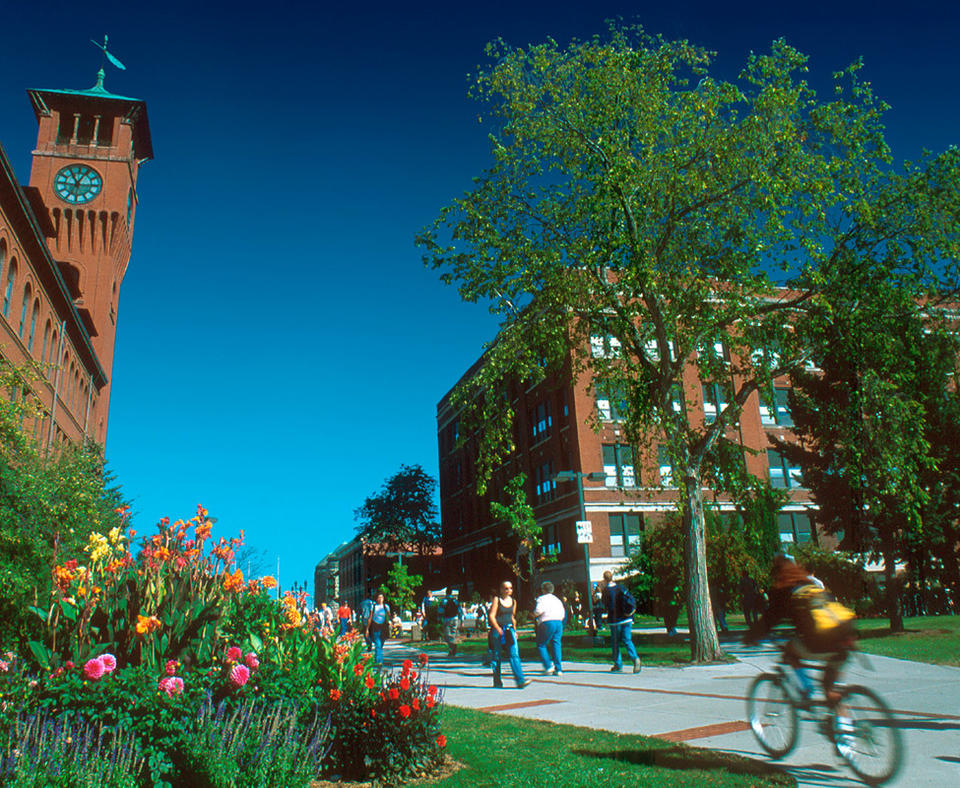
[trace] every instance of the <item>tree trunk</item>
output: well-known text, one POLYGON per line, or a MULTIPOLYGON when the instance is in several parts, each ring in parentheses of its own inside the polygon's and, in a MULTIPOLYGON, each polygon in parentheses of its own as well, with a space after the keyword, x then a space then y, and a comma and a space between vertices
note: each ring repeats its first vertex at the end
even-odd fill
POLYGON ((895 557, 893 551, 888 549, 884 553, 884 568, 886 607, 889 619, 891 632, 904 632, 904 627, 902 614, 899 603, 900 592, 898 579, 896 577, 895 557))
POLYGON ((689 471, 684 480, 684 491, 686 498, 683 521, 684 525, 684 548, 687 583, 687 603, 692 659, 696 662, 715 661, 722 656, 713 614, 707 579, 705 524, 702 487, 699 472, 689 471))

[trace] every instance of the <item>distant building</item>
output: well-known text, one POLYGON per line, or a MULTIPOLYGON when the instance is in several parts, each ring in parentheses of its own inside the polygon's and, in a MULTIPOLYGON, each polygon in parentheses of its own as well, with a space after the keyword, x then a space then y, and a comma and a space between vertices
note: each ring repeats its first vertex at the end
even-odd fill
MULTIPOLYGON (((543 530, 544 552, 556 559, 542 568, 539 576, 558 585, 572 581, 584 594, 587 582, 583 544, 578 543, 575 524, 581 517, 576 481, 555 481, 553 476, 562 471, 597 475, 601 480, 582 479, 587 520, 591 521, 593 542, 589 545, 590 583, 597 583, 608 568, 615 573, 628 556, 642 547, 644 533, 677 511, 678 492, 666 450, 656 442, 640 447, 627 443, 616 402, 600 393, 591 396, 588 375, 567 386, 554 377, 532 387, 514 386, 508 393, 517 416, 514 431, 515 450, 490 481, 486 495, 477 495, 471 443, 458 447, 461 423, 446 394, 437 406, 440 500, 446 582, 487 595, 511 574, 511 563, 519 564, 516 539, 509 534, 507 525, 491 518, 490 501, 502 501, 505 483, 522 471, 528 479, 528 499, 543 530), (592 429, 591 418, 599 419, 600 431, 592 429)), ((776 516, 782 543, 816 540, 814 518, 816 507, 797 467, 790 467, 775 445, 791 439, 793 424, 787 404, 788 380, 776 380, 774 403, 762 402, 754 392, 728 436, 757 453, 745 452, 746 467, 752 475, 769 478, 773 486, 786 490, 789 500, 776 516)), ((674 408, 686 407, 692 423, 712 422, 725 405, 723 387, 700 379, 695 366, 689 365, 683 380, 683 403, 678 396, 674 408)), ((723 515, 734 517, 737 509, 728 497, 708 494, 708 502, 723 515)), ((590 342, 593 355, 608 352, 599 337, 590 342)), ((468 379, 484 361, 480 358, 463 377, 468 379)))
POLYGON ((385 580, 392 565, 401 559, 411 575, 417 574, 423 577, 424 587, 428 587, 440 577, 442 565, 442 551, 438 548, 423 555, 404 549, 402 557, 383 545, 366 543, 358 536, 350 541, 342 544, 318 563, 315 570, 315 604, 325 601, 329 603, 341 599, 346 599, 352 608, 356 609, 368 592, 374 593, 385 580))
POLYGON ((39 378, 32 386, 41 403, 44 415, 26 427, 45 445, 90 439, 102 444, 106 441, 112 365, 121 286, 131 254, 133 229, 138 204, 137 183, 140 166, 154 156, 144 101, 112 94, 104 88, 102 69, 95 86, 87 90, 34 89, 27 91, 39 126, 29 185, 20 185, 2 148, 0 152, 0 355, 18 366, 33 366, 39 378))

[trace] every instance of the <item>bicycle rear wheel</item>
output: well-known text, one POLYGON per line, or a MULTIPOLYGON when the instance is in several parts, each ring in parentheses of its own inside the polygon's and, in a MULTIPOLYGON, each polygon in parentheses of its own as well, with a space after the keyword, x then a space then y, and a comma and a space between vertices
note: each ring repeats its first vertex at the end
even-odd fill
POLYGON ((838 723, 839 717, 834 715, 833 736, 834 745, 839 755, 862 780, 871 785, 879 785, 891 779, 899 769, 902 758, 902 738, 892 713, 887 705, 869 688, 854 685, 843 689, 840 702, 853 723, 848 726, 842 726, 838 723))
POLYGON ((784 685, 781 677, 775 674, 759 674, 749 686, 747 700, 748 720, 754 735, 763 749, 775 758, 781 758, 791 751, 797 741, 798 723, 797 711, 784 685))

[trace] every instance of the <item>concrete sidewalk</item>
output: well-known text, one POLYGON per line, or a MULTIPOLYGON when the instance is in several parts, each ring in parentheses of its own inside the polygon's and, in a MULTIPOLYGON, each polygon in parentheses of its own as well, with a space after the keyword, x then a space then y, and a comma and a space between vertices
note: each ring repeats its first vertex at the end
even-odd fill
MULTIPOLYGON (((750 648, 725 644, 726 651, 739 659, 736 663, 690 667, 644 667, 640 674, 609 672, 610 664, 565 662, 562 677, 547 676, 539 663, 524 663, 524 670, 533 683, 523 691, 515 688, 506 664, 504 677, 505 689, 492 689, 491 671, 473 658, 453 658, 431 654, 431 681, 445 689, 444 703, 492 712, 632 734, 643 734, 768 760, 745 722, 745 696, 750 680, 775 662, 779 653, 771 646, 750 648)), ((864 684, 878 693, 896 713, 902 724, 905 759, 891 786, 960 786, 960 669, 871 656, 869 668, 853 660, 842 677, 847 684, 864 684)), ((806 714, 802 715, 797 746, 781 764, 803 786, 848 786, 861 785, 806 714)), ((387 647, 387 661, 396 663, 419 652, 412 643, 390 643, 387 647)))

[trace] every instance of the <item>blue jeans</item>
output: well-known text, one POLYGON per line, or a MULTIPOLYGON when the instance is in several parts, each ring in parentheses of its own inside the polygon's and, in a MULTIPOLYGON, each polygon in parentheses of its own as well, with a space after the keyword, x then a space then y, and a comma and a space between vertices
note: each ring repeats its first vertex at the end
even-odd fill
POLYGON ((510 628, 503 631, 512 637, 512 644, 508 647, 498 640, 498 644, 494 654, 493 667, 494 683, 499 685, 502 681, 501 669, 503 658, 503 651, 508 648, 508 656, 510 665, 516 682, 520 686, 525 680, 520 659, 517 641, 516 631, 510 628))
POLYGON ((373 641, 375 653, 374 661, 377 665, 381 665, 383 661, 383 630, 380 625, 375 624, 371 626, 371 636, 373 641))
POLYGON ((632 621, 626 621, 618 624, 610 623, 611 640, 611 644, 614 666, 618 668, 622 668, 621 651, 621 646, 625 647, 629 658, 634 662, 638 657, 632 639, 631 633, 632 621))
POLYGON ((563 631, 563 622, 558 620, 543 622, 537 626, 537 646, 544 669, 548 670, 551 666, 551 653, 553 667, 558 671, 562 670, 561 664, 562 658, 561 640, 563 631))

